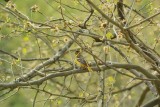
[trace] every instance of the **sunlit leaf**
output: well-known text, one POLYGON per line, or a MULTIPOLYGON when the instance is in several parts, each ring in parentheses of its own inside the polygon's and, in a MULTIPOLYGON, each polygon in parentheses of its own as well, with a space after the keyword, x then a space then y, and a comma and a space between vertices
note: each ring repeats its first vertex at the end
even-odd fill
POLYGON ((26 42, 30 41, 29 40, 29 37, 27 36, 26 36, 22 39, 26 42))
POLYGON ((106 35, 107 40, 108 39, 112 39, 114 37, 112 33, 110 32, 109 31, 106 35))
POLYGON ((61 105, 62 103, 61 99, 60 101, 59 99, 57 102, 58 105, 61 105))
POLYGON ((83 97, 84 95, 83 91, 82 93, 81 91, 79 94, 79 97, 83 97))
POLYGON ((27 53, 27 49, 25 48, 23 48, 22 51, 23 54, 26 54, 27 53))
POLYGON ((2 63, 4 62, 0 61, 0 65, 2 65, 2 63))
POLYGON ((114 80, 113 76, 109 76, 107 79, 107 80, 109 83, 110 84, 114 84, 115 82, 115 78, 114 80))

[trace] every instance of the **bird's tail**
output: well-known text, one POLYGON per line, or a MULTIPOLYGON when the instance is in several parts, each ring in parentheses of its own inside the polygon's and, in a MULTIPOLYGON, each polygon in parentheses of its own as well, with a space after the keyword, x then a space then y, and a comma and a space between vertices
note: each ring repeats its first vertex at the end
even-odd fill
POLYGON ((88 63, 87 64, 87 68, 89 72, 93 72, 92 68, 90 67, 88 63))

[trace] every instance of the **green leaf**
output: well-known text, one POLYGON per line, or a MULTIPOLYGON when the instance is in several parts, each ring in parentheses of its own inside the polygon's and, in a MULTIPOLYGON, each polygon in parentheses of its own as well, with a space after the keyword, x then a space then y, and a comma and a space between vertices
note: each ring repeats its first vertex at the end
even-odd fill
POLYGON ((114 84, 116 80, 115 79, 113 76, 109 76, 107 79, 107 80, 109 83, 110 84, 114 84))
POLYGON ((109 31, 106 35, 107 40, 108 39, 112 39, 114 37, 112 33, 110 32, 109 31))

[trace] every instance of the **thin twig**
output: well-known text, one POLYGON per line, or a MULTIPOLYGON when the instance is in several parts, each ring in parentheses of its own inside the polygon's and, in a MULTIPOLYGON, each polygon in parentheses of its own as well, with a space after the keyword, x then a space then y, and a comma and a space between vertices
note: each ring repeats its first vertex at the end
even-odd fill
POLYGON ((157 13, 143 20, 136 24, 132 25, 128 27, 124 27, 125 30, 127 30, 135 27, 149 20, 150 19, 155 17, 160 14, 160 12, 157 13))

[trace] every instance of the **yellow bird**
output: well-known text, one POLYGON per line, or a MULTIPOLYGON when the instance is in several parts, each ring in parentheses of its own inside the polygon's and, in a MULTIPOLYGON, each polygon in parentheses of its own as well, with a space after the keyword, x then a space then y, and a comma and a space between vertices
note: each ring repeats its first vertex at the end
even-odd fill
POLYGON ((82 52, 80 50, 76 50, 75 53, 75 57, 76 55, 75 61, 74 61, 76 66, 84 69, 88 69, 88 71, 92 71, 92 70, 82 55, 82 52))

